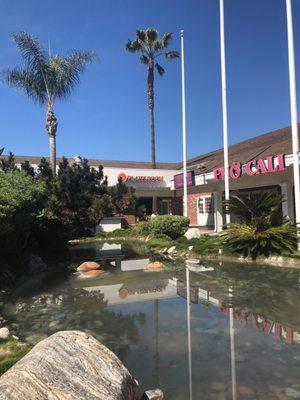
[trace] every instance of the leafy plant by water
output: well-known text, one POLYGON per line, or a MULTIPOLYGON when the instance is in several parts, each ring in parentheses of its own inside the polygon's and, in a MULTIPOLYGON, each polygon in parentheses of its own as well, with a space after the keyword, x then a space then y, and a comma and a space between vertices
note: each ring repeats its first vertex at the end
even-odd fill
POLYGON ((291 253, 296 249, 297 239, 297 230, 295 224, 282 217, 281 205, 284 200, 282 195, 276 191, 266 192, 262 191, 257 193, 252 193, 248 196, 234 196, 229 200, 224 202, 226 212, 238 216, 240 223, 232 223, 227 225, 222 237, 224 241, 224 246, 234 253, 240 254, 244 257, 250 256, 254 261, 259 256, 269 257, 272 254, 281 254, 284 250, 291 253))

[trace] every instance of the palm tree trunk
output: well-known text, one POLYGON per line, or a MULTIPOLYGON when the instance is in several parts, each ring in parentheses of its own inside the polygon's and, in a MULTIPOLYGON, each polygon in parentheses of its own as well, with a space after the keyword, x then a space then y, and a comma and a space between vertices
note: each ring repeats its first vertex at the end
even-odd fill
POLYGON ((151 149, 151 160, 153 169, 157 168, 156 167, 156 161, 155 140, 155 134, 154 113, 154 67, 152 62, 151 62, 148 67, 148 77, 147 81, 148 87, 148 104, 150 115, 150 127, 151 149))
POLYGON ((54 113, 54 103, 52 99, 48 100, 48 105, 46 119, 46 129, 49 135, 50 153, 50 163, 52 171, 54 177, 56 174, 56 138, 57 126, 58 124, 57 119, 54 113))

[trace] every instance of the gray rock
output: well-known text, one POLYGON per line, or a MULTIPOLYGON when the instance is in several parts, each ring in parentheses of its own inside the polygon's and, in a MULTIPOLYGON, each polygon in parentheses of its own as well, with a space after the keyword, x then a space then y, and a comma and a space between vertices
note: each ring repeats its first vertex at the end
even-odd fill
POLYGON ((4 328, 0 328, 0 338, 1 340, 5 340, 5 339, 9 338, 10 334, 10 332, 8 328, 6 327, 2 327, 4 328))
POLYGON ((0 377, 0 400, 32 400, 61 399, 76 400, 80 399, 117 400, 124 399, 139 400, 139 386, 133 377, 120 361, 117 356, 91 336, 79 331, 61 331, 40 342, 24 357, 0 377))
POLYGON ((149 390, 145 392, 142 398, 142 400, 163 400, 163 392, 159 389, 155 389, 153 390, 149 390))
POLYGON ((296 389, 289 387, 285 390, 286 395, 291 398, 296 399, 300 399, 300 391, 296 389))
POLYGON ((174 254, 172 253, 176 252, 176 247, 175 246, 171 246, 168 250, 168 254, 174 254))

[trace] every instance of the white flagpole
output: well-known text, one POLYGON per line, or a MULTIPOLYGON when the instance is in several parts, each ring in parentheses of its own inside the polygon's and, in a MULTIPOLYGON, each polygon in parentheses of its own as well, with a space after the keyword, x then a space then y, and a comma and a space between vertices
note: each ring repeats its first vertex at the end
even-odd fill
POLYGON ((182 29, 180 33, 181 35, 181 69, 182 91, 182 131, 183 153, 183 212, 184 216, 188 217, 188 212, 187 191, 187 162, 186 157, 187 159, 186 152, 186 121, 185 88, 185 77, 184 54, 184 32, 182 29))
MULTIPOLYGON (((292 137, 293 159, 294 184, 295 202, 295 215, 296 223, 300 223, 300 185, 299 162, 299 144, 298 133, 297 108, 296 87, 295 64, 294 42, 293 33, 293 29, 292 6, 291 0, 286 0, 287 25, 288 43, 289 76, 290 94, 291 123, 292 127, 292 137)), ((300 242, 298 239, 298 248, 300 251, 300 242)))
MULTIPOLYGON (((222 89, 222 101, 223 123, 223 135, 224 157, 224 167, 225 189, 225 200, 229 200, 230 195, 229 190, 229 172, 228 149, 228 132, 227 109, 227 101, 226 78, 226 64, 225 43, 224 20, 224 0, 220 0, 220 33, 221 55, 221 67, 222 89)), ((226 213, 226 223, 230 223, 230 215, 226 213)))

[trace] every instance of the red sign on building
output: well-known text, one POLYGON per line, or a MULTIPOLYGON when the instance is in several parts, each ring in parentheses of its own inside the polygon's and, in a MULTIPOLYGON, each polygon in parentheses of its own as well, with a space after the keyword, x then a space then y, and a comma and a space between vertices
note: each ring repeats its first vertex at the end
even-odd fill
MULTIPOLYGON (((250 161, 246 163, 244 171, 241 162, 234 162, 229 168, 229 177, 234 180, 238 179, 244 173, 249 176, 253 176, 275 172, 283 171, 285 168, 284 158, 284 154, 278 154, 276 158, 275 156, 267 156, 266 160, 262 159, 255 159, 250 161), (277 158, 277 162, 275 165, 275 160, 277 158)), ((223 180, 225 176, 224 167, 214 169, 214 178, 216 181, 223 180)))

